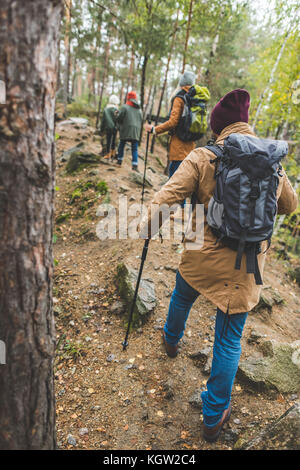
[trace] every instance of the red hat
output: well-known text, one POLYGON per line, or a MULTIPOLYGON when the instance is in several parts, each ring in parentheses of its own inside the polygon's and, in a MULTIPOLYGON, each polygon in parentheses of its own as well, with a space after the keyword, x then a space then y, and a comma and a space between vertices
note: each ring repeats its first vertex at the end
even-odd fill
POLYGON ((247 90, 241 89, 237 89, 232 91, 227 94, 216 104, 211 113, 210 121, 210 125, 212 130, 215 134, 219 135, 224 128, 236 122, 244 122, 248 123, 249 116, 250 96, 247 90))
POLYGON ((135 99, 135 100, 137 99, 137 95, 135 91, 131 91, 129 92, 128 92, 127 96, 127 100, 135 99))

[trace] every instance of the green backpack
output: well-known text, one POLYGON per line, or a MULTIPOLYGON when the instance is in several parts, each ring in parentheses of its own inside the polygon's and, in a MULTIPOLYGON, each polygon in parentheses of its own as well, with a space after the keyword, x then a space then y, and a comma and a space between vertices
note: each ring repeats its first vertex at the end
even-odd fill
MULTIPOLYGON (((182 141, 195 141, 201 138, 205 133, 208 127, 207 118, 207 109, 206 104, 210 97, 210 92, 206 87, 202 87, 198 85, 193 85, 188 91, 180 90, 174 97, 172 101, 177 97, 181 98, 184 103, 184 107, 182 115, 178 124, 174 132, 182 141)), ((169 115, 170 117, 171 109, 169 115)))
POLYGON ((207 87, 202 87, 198 85, 194 85, 189 91, 188 93, 190 96, 190 103, 192 115, 192 123, 190 129, 191 132, 196 133, 204 134, 208 128, 207 117, 207 103, 210 99, 210 93, 207 87))

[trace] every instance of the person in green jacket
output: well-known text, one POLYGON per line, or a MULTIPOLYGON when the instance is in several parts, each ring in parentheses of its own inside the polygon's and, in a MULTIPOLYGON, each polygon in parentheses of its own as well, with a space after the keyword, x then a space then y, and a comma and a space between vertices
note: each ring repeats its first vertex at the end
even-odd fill
POLYGON ((119 128, 120 136, 120 141, 118 149, 117 160, 119 165, 121 165, 123 160, 124 155, 124 151, 126 142, 131 142, 132 154, 132 168, 134 171, 138 171, 138 143, 139 141, 142 123, 142 113, 139 105, 137 101, 137 97, 136 92, 132 91, 127 94, 127 99, 126 104, 122 106, 119 113, 117 117, 117 123, 119 128))
POLYGON ((104 157, 106 159, 114 158, 116 154, 116 140, 117 128, 116 121, 118 113, 119 98, 115 95, 111 95, 108 103, 104 110, 100 128, 100 134, 106 134, 106 153, 104 157))

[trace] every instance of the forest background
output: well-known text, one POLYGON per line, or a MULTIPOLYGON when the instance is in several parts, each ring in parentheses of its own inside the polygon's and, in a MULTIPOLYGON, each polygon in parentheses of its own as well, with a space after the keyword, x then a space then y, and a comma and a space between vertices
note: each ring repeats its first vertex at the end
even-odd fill
MULTIPOLYGON (((299 138, 300 96, 300 40, 299 27, 300 19, 298 2, 275 0, 271 2, 237 0, 209 1, 182 0, 178 1, 142 0, 66 0, 59 47, 57 94, 57 104, 63 106, 64 116, 85 116, 92 120, 95 127, 99 126, 102 112, 111 94, 118 94, 121 104, 125 101, 127 92, 133 89, 137 92, 145 120, 150 116, 157 122, 168 115, 172 95, 177 87, 180 74, 191 69, 197 76, 196 82, 209 88, 211 95, 209 110, 226 93, 236 88, 246 88, 251 94, 250 122, 257 134, 262 137, 272 137, 289 141, 290 152, 285 164, 294 187, 298 188, 300 156, 299 138)), ((289 224, 291 231, 279 231, 284 219, 279 222, 277 231, 293 253, 300 253, 299 224, 300 210, 283 224, 289 224)), ((167 148, 167 135, 158 138, 167 148)), ((150 148, 153 154, 155 141, 150 148)))

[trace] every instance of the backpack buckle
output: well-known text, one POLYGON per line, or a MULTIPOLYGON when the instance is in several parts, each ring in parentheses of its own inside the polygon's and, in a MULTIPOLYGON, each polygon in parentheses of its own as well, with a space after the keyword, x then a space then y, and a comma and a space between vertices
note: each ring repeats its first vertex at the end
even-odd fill
POLYGON ((251 191, 249 197, 251 200, 255 200, 259 198, 260 194, 260 190, 258 185, 254 185, 256 186, 252 186, 251 191))

